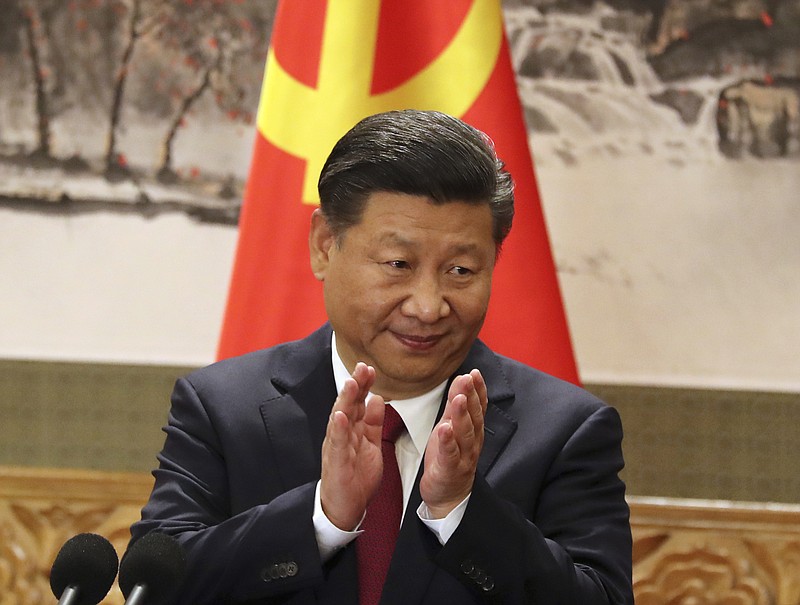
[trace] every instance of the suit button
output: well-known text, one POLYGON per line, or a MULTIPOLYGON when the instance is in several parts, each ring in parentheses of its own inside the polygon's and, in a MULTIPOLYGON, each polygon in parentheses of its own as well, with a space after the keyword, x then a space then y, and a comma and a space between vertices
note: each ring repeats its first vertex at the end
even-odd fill
POLYGON ((287 563, 287 574, 290 578, 298 574, 299 568, 296 562, 292 561, 291 561, 287 563))
POLYGON ((487 592, 491 591, 494 587, 495 585, 494 581, 491 577, 487 577, 482 584, 481 587, 483 591, 487 592))
POLYGON ((286 563, 282 563, 278 565, 278 574, 280 578, 285 578, 288 576, 288 572, 287 565, 286 563))
POLYGON ((479 585, 482 584, 487 577, 486 573, 482 570, 478 569, 475 574, 471 576, 479 585))
POLYGON ((466 560, 462 562, 461 566, 461 570, 464 574, 468 575, 472 574, 475 568, 473 563, 469 560, 466 560))

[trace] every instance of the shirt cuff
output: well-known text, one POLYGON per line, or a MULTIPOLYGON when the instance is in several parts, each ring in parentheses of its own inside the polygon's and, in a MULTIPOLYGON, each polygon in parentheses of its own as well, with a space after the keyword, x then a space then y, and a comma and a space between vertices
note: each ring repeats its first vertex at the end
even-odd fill
POLYGON ((431 518, 430 512, 424 500, 417 509, 417 514, 419 518, 436 536, 439 542, 443 545, 447 542, 458 527, 463 518, 471 493, 445 517, 440 519, 431 518))
POLYGON ((322 509, 320 491, 320 481, 318 481, 316 486, 313 516, 312 518, 317 542, 322 562, 325 563, 339 550, 348 544, 364 531, 358 529, 363 521, 363 516, 361 521, 354 531, 344 531, 335 526, 327 517, 322 509))

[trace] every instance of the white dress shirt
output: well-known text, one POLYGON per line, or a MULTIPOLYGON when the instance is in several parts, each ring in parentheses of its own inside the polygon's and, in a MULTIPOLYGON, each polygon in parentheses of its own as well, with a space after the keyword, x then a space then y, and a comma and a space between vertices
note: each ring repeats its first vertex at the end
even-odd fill
MULTIPOLYGON (((403 514, 408 503, 430 434, 433 428, 447 382, 445 381, 424 395, 404 400, 392 400, 391 404, 403 420, 406 430, 394 444, 399 467, 403 492, 403 514)), ((354 531, 342 531, 330 522, 321 509, 320 486, 318 481, 316 491, 313 521, 323 562, 362 533, 357 527, 354 531)), ((443 519, 432 519, 427 507, 423 501, 417 510, 418 517, 437 537, 440 543, 444 544, 454 532, 463 517, 469 496, 443 519)), ((351 375, 339 356, 336 346, 336 338, 334 333, 332 339, 332 361, 337 393, 340 393, 346 380, 351 375)))

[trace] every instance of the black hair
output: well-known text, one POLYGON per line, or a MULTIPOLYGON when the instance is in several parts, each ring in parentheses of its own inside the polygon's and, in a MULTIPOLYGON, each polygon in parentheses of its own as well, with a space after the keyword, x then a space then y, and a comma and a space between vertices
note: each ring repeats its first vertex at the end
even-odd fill
POLYGON ((441 112, 413 110, 402 110, 377 114, 361 120, 336 143, 321 172, 318 187, 322 212, 337 237, 341 237, 347 229, 360 221, 368 196, 379 191, 424 196, 437 204, 455 201, 490 204, 493 220, 493 237, 498 250, 511 228, 514 212, 513 180, 498 157, 488 136, 462 121, 441 112))

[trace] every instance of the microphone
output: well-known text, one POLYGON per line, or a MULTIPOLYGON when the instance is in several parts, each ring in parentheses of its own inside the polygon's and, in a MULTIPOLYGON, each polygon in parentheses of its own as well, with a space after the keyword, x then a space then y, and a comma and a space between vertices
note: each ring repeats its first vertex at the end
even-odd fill
POLYGON ((169 605, 176 595, 185 572, 186 564, 184 551, 173 537, 162 533, 149 533, 131 545, 122 558, 119 571, 119 586, 126 599, 125 605, 169 605))
POLYGON ((50 572, 50 585, 59 605, 96 605, 107 595, 117 574, 119 560, 115 549, 107 539, 99 535, 90 533, 81 533, 67 540, 57 555, 50 572))

